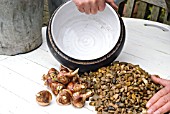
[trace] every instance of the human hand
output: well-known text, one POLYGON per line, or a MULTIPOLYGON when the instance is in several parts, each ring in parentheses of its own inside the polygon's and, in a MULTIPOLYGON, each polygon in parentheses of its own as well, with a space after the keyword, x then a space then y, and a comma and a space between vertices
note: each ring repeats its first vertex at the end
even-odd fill
POLYGON ((85 12, 87 14, 95 14, 99 11, 103 11, 105 8, 106 2, 110 4, 116 11, 118 7, 117 6, 114 2, 114 0, 73 0, 73 1, 76 5, 79 11, 83 13, 85 12))
POLYGON ((155 76, 151 76, 152 80, 156 83, 160 84, 164 86, 165 87, 160 90, 147 102, 146 107, 149 108, 147 112, 150 114, 150 113, 155 114, 162 114, 167 112, 170 111, 170 80, 162 79, 155 76))
POLYGON ((106 0, 106 2, 110 4, 112 8, 116 10, 117 11, 118 10, 118 6, 115 4, 114 0, 106 0))

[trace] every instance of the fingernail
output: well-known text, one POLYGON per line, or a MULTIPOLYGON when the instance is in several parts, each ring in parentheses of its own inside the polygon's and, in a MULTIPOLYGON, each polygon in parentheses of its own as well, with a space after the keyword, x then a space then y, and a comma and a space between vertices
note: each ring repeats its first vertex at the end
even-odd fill
POLYGON ((154 112, 152 111, 154 110, 150 109, 146 112, 150 114, 154 112))
POLYGON ((158 111, 157 111, 155 112, 153 113, 155 114, 162 114, 158 111))
POLYGON ((148 102, 146 105, 147 108, 149 108, 151 104, 151 103, 148 102))

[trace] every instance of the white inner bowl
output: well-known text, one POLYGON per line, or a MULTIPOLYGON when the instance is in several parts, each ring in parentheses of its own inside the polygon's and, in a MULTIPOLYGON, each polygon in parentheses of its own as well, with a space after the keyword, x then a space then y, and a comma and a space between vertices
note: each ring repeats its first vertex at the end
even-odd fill
POLYGON ((120 21, 117 14, 114 9, 107 4, 105 10, 94 15, 87 15, 84 13, 79 12, 75 4, 71 1, 69 1, 60 7, 55 14, 52 20, 51 29, 52 35, 55 43, 58 48, 64 53, 68 56, 79 60, 91 60, 99 58, 103 56, 113 49, 113 48, 116 44, 120 36, 120 21))

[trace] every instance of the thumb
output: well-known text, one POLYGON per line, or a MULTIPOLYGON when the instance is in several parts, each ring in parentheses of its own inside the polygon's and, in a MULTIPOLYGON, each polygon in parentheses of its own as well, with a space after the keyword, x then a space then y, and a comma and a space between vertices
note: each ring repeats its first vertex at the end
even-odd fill
POLYGON ((114 0, 106 0, 106 1, 110 6, 111 4, 111 7, 115 9, 117 11, 118 10, 118 6, 115 4, 114 0))
POLYGON ((170 84, 170 80, 163 79, 156 76, 157 75, 152 75, 151 78, 154 82, 162 85, 165 86, 169 84, 170 84))

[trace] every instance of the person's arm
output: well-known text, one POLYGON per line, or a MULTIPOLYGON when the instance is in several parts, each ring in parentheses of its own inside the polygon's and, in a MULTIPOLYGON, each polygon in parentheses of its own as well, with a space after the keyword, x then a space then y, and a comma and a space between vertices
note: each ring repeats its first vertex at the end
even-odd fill
POLYGON ((147 102, 146 106, 148 109, 147 113, 148 112, 150 114, 162 114, 167 112, 170 111, 170 80, 162 79, 155 76, 153 76, 151 77, 154 82, 160 84, 164 86, 164 88, 159 91, 147 102))
POLYGON ((73 1, 76 5, 79 11, 83 13, 90 14, 95 14, 99 11, 103 11, 105 9, 105 5, 107 4, 105 4, 106 2, 109 3, 116 11, 118 8, 118 7, 114 2, 114 0, 73 0, 73 1))

